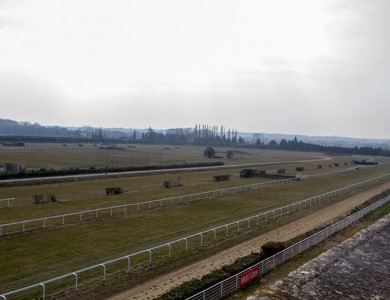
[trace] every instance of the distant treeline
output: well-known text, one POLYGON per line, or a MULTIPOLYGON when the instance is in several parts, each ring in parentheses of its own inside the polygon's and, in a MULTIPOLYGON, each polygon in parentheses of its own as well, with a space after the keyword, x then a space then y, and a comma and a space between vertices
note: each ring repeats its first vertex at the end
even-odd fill
POLYGON ((42 126, 37 123, 22 122, 0 119, 0 141, 5 142, 44 142, 67 143, 110 143, 161 144, 186 145, 220 146, 227 147, 247 147, 265 149, 274 149, 298 151, 323 152, 334 154, 348 154, 375 155, 390 156, 390 150, 386 150, 381 148, 363 147, 354 147, 326 146, 302 142, 296 139, 288 140, 283 139, 279 142, 273 140, 266 144, 258 138, 254 143, 246 143, 245 139, 238 135, 237 130, 231 129, 227 129, 224 125, 220 126, 203 124, 204 125, 197 124, 192 128, 177 128, 160 131, 155 130, 150 127, 146 130, 120 130, 85 127, 75 130, 71 130, 63 127, 55 126, 50 127, 46 126, 42 126))
POLYGON ((288 140, 282 139, 279 143, 274 140, 271 141, 267 144, 262 143, 259 139, 251 146, 254 147, 264 149, 271 149, 288 150, 295 151, 316 152, 320 152, 327 153, 335 155, 339 154, 346 155, 344 154, 357 155, 362 155, 385 156, 390 156, 390 150, 386 150, 381 148, 363 147, 351 147, 329 146, 325 146, 302 142, 303 141, 298 141, 296 137, 292 140, 288 140))
POLYGON ((19 122, 11 120, 5 119, 0 119, 0 134, 3 135, 28 136, 38 136, 42 137, 49 136, 56 136, 67 137, 71 136, 75 133, 71 131, 64 127, 56 126, 42 126, 37 123, 23 122, 19 122))
POLYGON ((197 125, 193 128, 185 128, 167 129, 164 134, 162 131, 158 132, 150 128, 145 132, 140 135, 135 130, 133 134, 133 141, 141 143, 180 144, 201 145, 224 146, 231 146, 236 147, 239 143, 243 144, 245 140, 238 136, 238 130, 228 129, 222 125, 221 127, 214 125, 212 126, 204 124, 205 125, 197 125))
POLYGON ((4 119, 0 119, 0 140, 4 142, 47 142, 70 143, 96 143, 100 142, 111 143, 134 143, 194 145, 231 146, 236 146, 244 143, 244 139, 238 136, 237 130, 229 129, 223 126, 209 125, 197 125, 193 128, 176 128, 156 131, 150 127, 146 130, 112 129, 93 128, 87 126, 77 129, 68 129, 64 127, 54 126, 43 126, 37 123, 24 122, 20 122, 4 119))

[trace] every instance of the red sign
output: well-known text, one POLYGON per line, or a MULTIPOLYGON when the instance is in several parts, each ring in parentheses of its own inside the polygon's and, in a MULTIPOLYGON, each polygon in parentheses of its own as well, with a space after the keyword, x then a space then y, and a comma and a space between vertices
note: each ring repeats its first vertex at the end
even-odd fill
POLYGON ((247 285, 258 277, 259 277, 260 271, 260 270, 259 266, 256 266, 251 269, 245 272, 240 275, 240 287, 243 287, 247 285))

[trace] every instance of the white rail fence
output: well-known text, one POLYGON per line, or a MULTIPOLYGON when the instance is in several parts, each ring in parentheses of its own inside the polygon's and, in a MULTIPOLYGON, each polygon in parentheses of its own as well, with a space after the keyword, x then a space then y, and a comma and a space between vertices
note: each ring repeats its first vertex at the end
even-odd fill
POLYGON ((271 181, 216 190, 203 192, 154 200, 127 204, 87 210, 71 213, 32 219, 9 223, 0 224, 0 236, 13 233, 23 233, 27 231, 39 229, 45 229, 49 227, 58 226, 78 222, 97 219, 106 216, 110 216, 129 213, 136 212, 178 204, 205 199, 209 199, 219 197, 226 195, 272 187, 286 184, 297 181, 295 178, 271 181))
POLYGON ((371 205, 324 229, 297 243, 289 247, 273 256, 266 259, 229 278, 218 283, 211 287, 186 299, 188 300, 212 300, 221 299, 244 286, 278 266, 313 246, 324 240, 335 233, 345 228, 362 217, 390 201, 390 196, 388 196, 371 205))
POLYGON ((37 288, 42 288, 43 292, 43 299, 45 299, 46 289, 48 284, 62 280, 74 278, 74 286, 77 291, 79 284, 79 276, 83 273, 94 270, 102 270, 102 278, 106 280, 108 266, 116 264, 117 268, 120 262, 123 269, 130 273, 132 269, 132 262, 137 259, 137 263, 141 263, 140 260, 145 260, 149 264, 153 264, 153 259, 167 257, 171 257, 173 252, 173 247, 176 246, 176 251, 188 251, 190 246, 203 246, 206 239, 211 242, 216 240, 219 235, 226 236, 233 232, 240 232, 240 230, 248 229, 266 224, 268 221, 284 215, 294 213, 335 197, 340 196, 357 189, 362 188, 386 179, 390 176, 390 173, 367 180, 306 199, 269 211, 246 218, 242 219, 187 236, 144 250, 107 261, 82 269, 26 287, 5 293, 0 295, 4 299, 9 296, 14 295, 29 290, 37 288))
MULTIPOLYGON (((28 231, 40 229, 45 229, 49 227, 60 226, 77 222, 81 222, 90 220, 94 220, 102 217, 122 214, 126 214, 136 212, 180 204, 193 201, 205 199, 209 199, 237 193, 246 192, 296 182, 297 178, 275 180, 266 182, 215 190, 192 194, 140 202, 107 207, 93 209, 58 215, 44 217, 8 223, 0 224, 0 236, 17 233, 24 233, 28 231)), ((305 175, 302 179, 309 179, 354 171, 352 167, 351 169, 335 171, 310 175, 305 175)))
POLYGON ((11 207, 11 201, 13 201, 16 199, 14 198, 8 198, 4 199, 0 199, 0 202, 7 202, 7 207, 11 207))

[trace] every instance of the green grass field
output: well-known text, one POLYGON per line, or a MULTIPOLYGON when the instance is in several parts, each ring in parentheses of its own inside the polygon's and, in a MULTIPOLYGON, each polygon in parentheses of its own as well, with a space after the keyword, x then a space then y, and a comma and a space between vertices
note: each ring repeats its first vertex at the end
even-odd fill
MULTIPOLYGON (((83 168, 113 166, 113 167, 126 166, 153 165, 189 162, 198 162, 221 161, 228 165, 251 163, 260 163, 276 161, 302 160, 317 159, 324 156, 317 153, 307 153, 284 151, 276 151, 252 149, 236 149, 215 147, 217 155, 222 158, 210 159, 203 156, 205 146, 183 146, 179 147, 160 145, 116 145, 124 149, 123 151, 101 150, 97 144, 81 144, 84 146, 79 146, 79 144, 69 144, 65 147, 61 144, 28 143, 23 147, 8 147, 0 146, 0 167, 4 167, 6 163, 19 163, 26 164, 28 169, 46 169, 83 168), (227 149, 236 151, 232 159, 227 159, 226 154, 227 149)), ((334 157, 337 162, 350 161, 352 157, 334 157)))
MULTIPOLYGON (((125 255, 196 232, 300 200, 315 195, 390 172, 390 166, 369 167, 365 170, 286 185, 264 190, 248 192, 212 199, 196 201, 191 203, 92 221, 20 234, 5 236, 0 238, 0 293, 18 288, 57 276, 117 257, 125 255)), ((172 174, 84 181, 68 183, 0 188, 0 198, 17 197, 12 208, 0 208, 0 222, 2 223, 113 205, 149 200, 265 181, 261 178, 232 180, 225 182, 214 182, 211 176, 219 174, 237 174, 242 168, 233 168, 221 171, 183 172, 172 174), (59 201, 55 203, 32 204, 32 194, 56 194, 59 201), (163 180, 175 180, 180 175, 184 186, 165 190, 161 184, 163 180), (121 186, 126 190, 125 194, 114 196, 106 196, 104 188, 110 186, 121 186)), ((305 168, 304 174, 333 171, 338 169, 350 167, 349 163, 344 167, 343 162, 349 162, 353 157, 336 157, 322 162, 307 162, 302 164, 305 168), (342 166, 338 168, 328 166, 337 160, 342 166), (324 165, 321 170, 316 169, 318 164, 324 165)), ((255 162, 287 161, 305 157, 311 159, 306 153, 280 152, 265 154, 259 151, 260 158, 251 158, 255 162)), ((270 170, 285 168, 287 174, 295 174, 295 165, 282 164, 256 168, 270 170)), ((250 160, 242 159, 249 164, 250 160)))

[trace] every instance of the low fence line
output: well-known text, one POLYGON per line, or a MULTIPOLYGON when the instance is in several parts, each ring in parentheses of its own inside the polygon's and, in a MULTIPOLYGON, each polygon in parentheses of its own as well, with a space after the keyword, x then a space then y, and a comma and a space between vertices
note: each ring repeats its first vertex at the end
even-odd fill
POLYGON ((288 179, 276 180, 253 184, 233 187, 185 195, 134 203, 120 205, 87 210, 71 213, 32 219, 9 223, 0 224, 0 236, 6 235, 5 230, 8 227, 21 225, 21 229, 7 233, 23 233, 27 231, 26 225, 30 223, 35 223, 37 226, 32 229, 45 229, 52 226, 65 225, 67 218, 76 216, 78 218, 67 223, 80 222, 93 219, 97 219, 105 215, 114 216, 114 210, 121 210, 123 214, 127 214, 130 212, 135 212, 179 204, 192 201, 221 197, 227 194, 232 194, 265 188, 269 188, 275 186, 290 183, 297 180, 294 178, 288 179), (48 221, 56 220, 57 218, 57 223, 53 224, 48 224, 48 221))
POLYGON ((106 216, 114 216, 114 210, 121 210, 125 215, 129 213, 130 208, 132 213, 160 207, 164 207, 182 203, 204 199, 209 199, 223 196, 227 194, 234 194, 238 192, 245 192, 265 188, 270 188, 274 186, 285 184, 297 181, 299 179, 303 180, 312 178, 328 176, 334 174, 350 172, 355 170, 355 168, 351 168, 346 170, 341 170, 315 174, 313 175, 305 175, 300 178, 296 178, 277 180, 234 187, 209 191, 186 195, 134 203, 100 208, 58 215, 26 220, 15 222, 0 224, 0 236, 16 233, 23 233, 30 230, 45 229, 49 227, 58 226, 78 222, 97 219, 106 216), (5 232, 6 228, 18 226, 19 228, 10 232, 5 232), (30 229, 25 227, 29 224, 36 225, 30 229), (73 218, 73 220, 69 221, 70 217, 77 217, 77 219, 73 218), (48 224, 50 220, 52 223, 48 224))
POLYGON ((192 296, 187 298, 187 300, 213 300, 220 299, 243 287, 266 273, 320 242, 337 232, 345 228, 359 219, 390 201, 390 196, 387 196, 371 205, 314 234, 276 254, 216 284, 192 296))
POLYGON ((7 207, 10 207, 11 201, 15 200, 15 198, 7 198, 3 199, 0 199, 0 202, 6 202, 7 200, 7 207))
POLYGON ((390 173, 335 190, 293 203, 282 207, 246 218, 238 220, 216 227, 184 237, 144 250, 126 255, 109 261, 104 262, 51 279, 13 291, 1 294, 0 297, 7 298, 5 297, 38 287, 43 287, 43 299, 45 299, 45 292, 47 284, 66 278, 71 277, 75 279, 75 290, 78 290, 79 280, 78 274, 95 269, 103 269, 103 279, 106 279, 106 267, 111 264, 121 261, 127 262, 127 271, 131 272, 131 260, 140 255, 146 256, 148 263, 152 265, 153 259, 153 253, 157 250, 162 250, 167 249, 163 256, 171 257, 172 250, 172 246, 179 243, 183 244, 184 251, 188 250, 188 244, 191 239, 200 239, 199 245, 202 246, 207 233, 211 235, 212 240, 216 240, 218 232, 228 235, 234 230, 238 232, 242 229, 241 223, 244 223, 247 228, 264 225, 270 220, 287 214, 294 213, 335 197, 339 196, 359 188, 361 188, 382 180, 390 176, 390 173))

